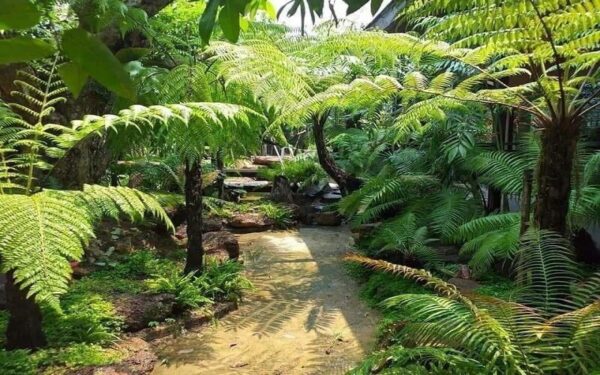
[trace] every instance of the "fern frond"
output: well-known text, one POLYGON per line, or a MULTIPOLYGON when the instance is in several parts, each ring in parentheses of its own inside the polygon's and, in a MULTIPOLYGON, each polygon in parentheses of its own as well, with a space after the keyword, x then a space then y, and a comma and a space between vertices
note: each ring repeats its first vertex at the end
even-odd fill
POLYGON ((517 277, 517 281, 523 289, 521 299, 529 304, 548 314, 562 313, 573 302, 565 301, 565 296, 569 295, 570 288, 579 278, 576 264, 573 259, 573 253, 570 243, 563 237, 557 233, 531 228, 522 237, 518 253, 515 261, 517 277))
POLYGON ((85 246, 94 235, 93 226, 103 216, 118 218, 122 212, 134 219, 140 219, 147 211, 164 222, 172 229, 172 224, 156 200, 145 194, 128 188, 86 186, 84 191, 46 191, 29 196, 12 194, 8 195, 0 195, 0 205, 4 208, 0 213, 0 251, 3 271, 13 271, 20 288, 28 290, 28 295, 35 297, 36 301, 48 303, 57 308, 59 307, 58 296, 66 291, 71 273, 70 261, 80 260, 85 246))

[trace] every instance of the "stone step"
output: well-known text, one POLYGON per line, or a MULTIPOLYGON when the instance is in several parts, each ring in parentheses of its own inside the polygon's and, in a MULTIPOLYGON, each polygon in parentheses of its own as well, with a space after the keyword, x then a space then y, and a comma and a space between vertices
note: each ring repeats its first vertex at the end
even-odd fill
MULTIPOLYGON (((275 164, 280 163, 280 157, 276 156, 266 155, 262 155, 260 156, 255 156, 251 159, 255 165, 259 165, 270 166, 275 164)), ((283 159, 286 160, 290 160, 293 158, 289 156, 284 156, 283 159)))
POLYGON ((256 177, 258 174, 258 170, 265 167, 259 166, 252 166, 254 167, 233 168, 225 169, 225 172, 226 176, 233 177, 256 177))
POLYGON ((272 184, 270 181, 257 180, 253 178, 247 177, 229 177, 224 180, 224 187, 227 189, 240 189, 248 191, 257 192, 266 192, 270 191, 272 184))

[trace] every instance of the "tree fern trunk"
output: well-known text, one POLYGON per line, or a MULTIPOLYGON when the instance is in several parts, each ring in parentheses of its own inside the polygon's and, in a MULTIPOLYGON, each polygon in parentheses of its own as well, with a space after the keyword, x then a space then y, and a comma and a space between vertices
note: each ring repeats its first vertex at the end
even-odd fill
POLYGON ((13 271, 6 273, 6 283, 5 287, 6 291, 7 308, 10 315, 6 333, 6 348, 10 350, 15 349, 34 349, 42 347, 46 345, 46 339, 42 327, 42 313, 37 303, 31 298, 27 298, 27 290, 21 290, 15 282, 13 271))
POLYGON ((538 190, 536 197, 534 220, 537 227, 541 229, 547 229, 562 233, 566 233, 566 221, 569 208, 569 201, 571 189, 571 177, 579 133, 579 122, 565 120, 560 123, 549 124, 543 128, 541 139, 541 152, 536 177, 538 190))
POLYGON ((318 157, 320 165, 330 177, 334 179, 339 186, 343 195, 346 195, 358 189, 362 184, 361 180, 349 174, 339 167, 327 149, 324 133, 324 127, 326 119, 326 115, 319 117, 317 116, 313 117, 313 133, 318 157))
POLYGON ((202 270, 204 253, 202 241, 202 177, 201 160, 191 162, 186 160, 185 179, 185 193, 187 221, 187 234, 188 238, 186 262, 184 271, 186 274, 190 272, 199 272, 202 270))

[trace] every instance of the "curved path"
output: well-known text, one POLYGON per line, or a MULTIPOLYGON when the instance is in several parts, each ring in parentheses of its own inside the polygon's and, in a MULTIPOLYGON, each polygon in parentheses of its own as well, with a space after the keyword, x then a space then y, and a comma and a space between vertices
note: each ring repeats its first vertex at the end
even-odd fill
POLYGON ((216 324, 163 343, 157 351, 162 362, 154 371, 154 375, 235 374, 343 374, 372 349, 377 316, 358 299, 358 289, 354 280, 345 272, 340 256, 349 249, 350 233, 345 227, 321 228, 303 228, 297 231, 287 231, 244 234, 239 237, 249 277, 256 286, 256 291, 249 295, 240 308, 216 324))

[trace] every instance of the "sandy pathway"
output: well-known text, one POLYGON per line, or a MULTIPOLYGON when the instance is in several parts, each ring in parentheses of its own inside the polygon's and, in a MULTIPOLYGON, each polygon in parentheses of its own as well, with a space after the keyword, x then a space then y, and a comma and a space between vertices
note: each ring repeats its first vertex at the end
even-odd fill
POLYGON ((348 248, 350 233, 344 228, 303 228, 298 231, 253 233, 240 235, 240 244, 244 252, 247 271, 257 290, 245 300, 240 309, 220 321, 217 326, 205 328, 162 344, 158 352, 163 363, 154 370, 155 375, 235 374, 342 374, 372 348, 374 337, 374 326, 378 317, 358 299, 358 289, 353 279, 345 273, 340 257, 348 248))

